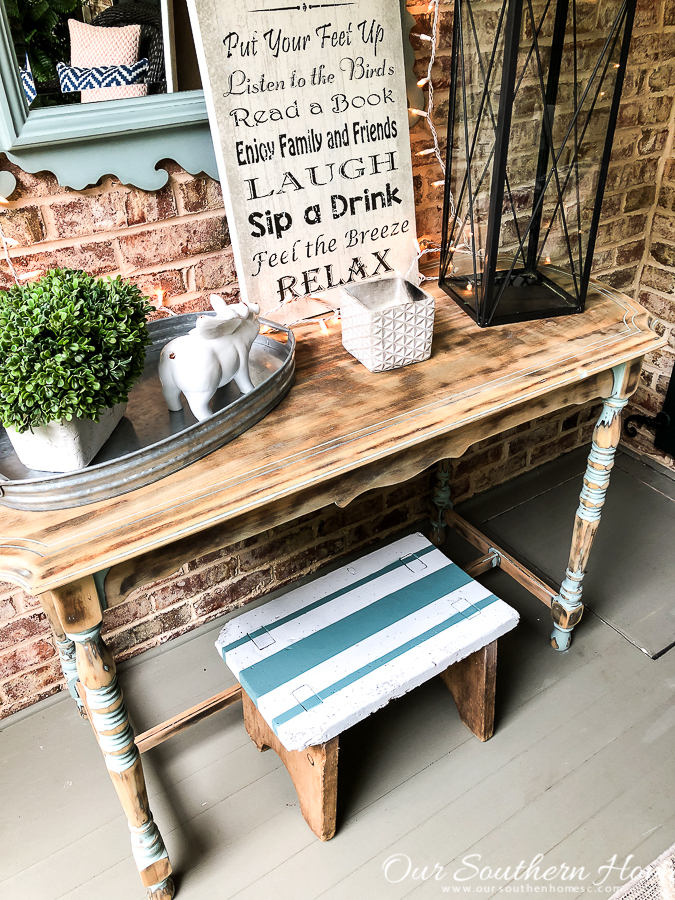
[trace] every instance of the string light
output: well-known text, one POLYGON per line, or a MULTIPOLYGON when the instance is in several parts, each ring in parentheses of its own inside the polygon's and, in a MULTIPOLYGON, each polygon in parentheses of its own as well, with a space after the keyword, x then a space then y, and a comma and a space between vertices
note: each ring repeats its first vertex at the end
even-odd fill
POLYGON ((158 310, 162 310, 166 312, 169 316, 176 316, 177 314, 169 307, 165 306, 164 301, 164 297, 165 291, 161 287, 154 290, 156 301, 155 308, 158 310))

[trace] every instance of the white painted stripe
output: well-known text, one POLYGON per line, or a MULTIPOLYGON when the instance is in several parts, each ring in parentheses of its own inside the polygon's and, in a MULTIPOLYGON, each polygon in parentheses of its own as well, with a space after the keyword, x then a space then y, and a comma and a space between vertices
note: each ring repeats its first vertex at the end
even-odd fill
POLYGON ((480 616, 462 622, 382 666, 330 697, 326 701, 280 725, 277 736, 288 750, 300 750, 331 739, 389 702, 413 689, 456 662, 475 652, 515 627, 518 621, 517 613, 499 600, 482 611, 480 616), (488 631, 475 629, 475 625, 483 621, 491 623, 488 631), (401 669, 405 672, 405 678, 401 678, 401 669))
MULTIPOLYGON (((404 555, 426 549, 432 545, 421 533, 415 533, 390 544, 330 573, 317 578, 255 609, 237 616, 227 623, 222 629, 216 645, 219 651, 222 647, 234 642, 240 638, 289 614, 295 612, 337 590, 348 587, 356 581, 372 575, 386 566, 397 561, 404 555)), ((446 564, 450 561, 436 548, 425 556, 425 560, 435 560, 441 557, 446 564)))
MULTIPOLYGON (((237 677, 241 670, 270 657, 310 635, 384 598, 393 593, 417 582, 434 572, 455 566, 440 552, 426 555, 424 561, 427 567, 423 571, 413 572, 403 567, 373 580, 362 586, 281 625, 268 632, 275 642, 261 648, 260 642, 249 641, 227 652, 225 661, 237 677)), ((329 593, 336 588, 332 586, 324 593, 329 593)), ((287 609, 279 618, 289 613, 287 609)))
MULTIPOLYGON (((453 601, 465 600, 473 603, 491 595, 490 591, 475 581, 463 587, 398 621, 308 670, 259 698, 257 702, 258 708, 268 722, 294 705, 290 694, 298 687, 305 684, 320 697, 321 691, 346 676, 428 630, 451 616, 458 610, 451 605, 453 601)), ((481 624, 475 626, 474 631, 490 630, 481 624)), ((485 620, 486 609, 475 618, 485 620)), ((405 680, 405 669, 401 670, 399 678, 405 680)), ((233 669, 235 676, 239 679, 239 671, 233 669)), ((450 631, 460 626, 454 625, 450 631)))

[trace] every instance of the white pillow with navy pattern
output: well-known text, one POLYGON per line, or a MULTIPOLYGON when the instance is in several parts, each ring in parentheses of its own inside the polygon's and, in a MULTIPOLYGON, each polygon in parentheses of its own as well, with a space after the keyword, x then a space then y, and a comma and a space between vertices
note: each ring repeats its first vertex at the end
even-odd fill
POLYGON ((25 68, 21 68, 19 69, 24 92, 29 106, 35 100, 37 93, 34 79, 27 54, 25 55, 25 68))
POLYGON ((147 58, 143 58, 136 63, 88 68, 84 68, 68 65, 61 62, 57 64, 57 69, 62 93, 104 88, 117 87, 145 83, 149 64, 147 58))

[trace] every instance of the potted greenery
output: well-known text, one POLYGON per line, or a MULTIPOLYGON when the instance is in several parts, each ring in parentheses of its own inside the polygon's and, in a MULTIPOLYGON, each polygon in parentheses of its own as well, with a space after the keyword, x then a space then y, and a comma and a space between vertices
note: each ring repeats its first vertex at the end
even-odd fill
POLYGON ((120 278, 95 278, 82 271, 55 268, 33 282, 0 291, 0 419, 21 462, 30 469, 54 472, 72 471, 89 464, 124 414, 130 389, 143 372, 146 347, 150 341, 145 316, 152 309, 138 287, 120 278))

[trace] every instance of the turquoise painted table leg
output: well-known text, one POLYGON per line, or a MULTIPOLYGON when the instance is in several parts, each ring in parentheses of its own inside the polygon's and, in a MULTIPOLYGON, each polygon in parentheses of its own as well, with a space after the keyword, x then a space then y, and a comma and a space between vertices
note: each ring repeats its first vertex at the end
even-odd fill
POLYGON ((77 704, 81 716, 86 719, 86 713, 77 689, 78 677, 77 672, 75 643, 66 636, 53 603, 52 595, 48 592, 39 596, 40 603, 50 623, 52 629, 61 667, 66 681, 69 692, 77 704))
POLYGON ((437 546, 443 544, 446 532, 445 513, 448 509, 452 509, 450 482, 451 474, 451 463, 449 459, 439 461, 436 472, 436 483, 433 496, 433 507, 431 520, 432 530, 430 537, 431 542, 437 546))
POLYGON ((114 659, 101 636, 101 610, 93 579, 89 576, 76 583, 52 590, 51 596, 58 619, 66 627, 65 638, 75 645, 78 686, 110 777, 128 821, 133 856, 150 900, 170 900, 174 895, 171 866, 165 845, 150 811, 141 760, 116 674, 114 659))
POLYGON ((603 407, 594 431, 578 509, 576 515, 571 549, 567 570, 558 595, 552 603, 551 612, 554 624, 551 640, 554 649, 564 651, 570 647, 572 630, 581 618, 583 612, 582 595, 582 584, 590 552, 599 523, 621 430, 620 414, 637 385, 641 364, 639 360, 628 365, 622 364, 612 369, 613 385, 611 394, 603 399, 603 407))

